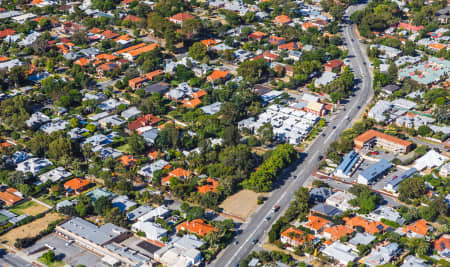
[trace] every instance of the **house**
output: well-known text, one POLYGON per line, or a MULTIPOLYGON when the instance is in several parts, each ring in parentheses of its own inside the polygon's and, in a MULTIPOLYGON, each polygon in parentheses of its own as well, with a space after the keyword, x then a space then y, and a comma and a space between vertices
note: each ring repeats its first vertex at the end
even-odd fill
POLYGON ((402 229, 402 232, 406 233, 407 236, 411 238, 421 238, 425 237, 429 230, 429 229, 425 220, 424 219, 420 219, 406 226, 402 229))
MULTIPOLYGON (((152 145, 154 145, 156 142, 157 137, 158 139, 159 133, 159 129, 148 129, 150 130, 143 131, 141 134, 141 135, 147 143, 147 144, 152 145)), ((141 127, 140 129, 138 129, 140 132, 141 127)))
POLYGON ((337 215, 341 215, 342 213, 339 209, 333 206, 322 204, 324 203, 320 203, 311 208, 311 213, 316 213, 327 217, 332 218, 337 215))
POLYGON ((4 191, 0 191, 0 201, 2 201, 5 205, 10 207, 15 205, 23 201, 24 200, 23 196, 17 189, 13 188, 8 188, 4 191))
POLYGON ((137 204, 137 203, 129 199, 128 196, 124 195, 120 195, 112 199, 112 207, 119 208, 121 212, 125 212, 131 208, 136 206, 137 204))
POLYGON ((333 193, 329 188, 323 187, 319 187, 321 188, 312 188, 309 193, 311 201, 316 202, 325 202, 326 199, 330 197, 333 193))
POLYGON ((337 75, 336 73, 332 72, 324 71, 321 76, 314 81, 314 85, 317 87, 325 86, 327 85, 336 79, 337 75))
POLYGON ((149 221, 153 221, 157 218, 166 218, 170 215, 171 211, 167 208, 164 206, 159 206, 158 208, 152 209, 146 213, 138 217, 137 220, 140 221, 144 222, 149 221))
POLYGON ((399 90, 400 88, 399 86, 391 84, 386 86, 381 89, 383 93, 387 95, 391 95, 395 92, 399 90))
POLYGON ((86 58, 80 58, 78 59, 73 63, 79 65, 82 67, 86 66, 92 62, 88 59, 86 58))
POLYGON ((364 265, 366 265, 370 267, 374 267, 386 264, 390 262, 393 257, 397 255, 400 251, 400 246, 396 243, 391 243, 385 246, 380 246, 375 249, 372 249, 372 252, 366 257, 364 261, 364 265))
POLYGON ((136 130, 142 127, 149 126, 154 126, 159 123, 162 119, 152 114, 147 114, 140 117, 134 121, 128 124, 128 131, 131 132, 136 130))
POLYGON ((327 62, 323 65, 325 70, 325 71, 332 72, 340 72, 343 66, 344 66, 344 62, 342 60, 336 59, 334 59, 327 62))
POLYGON ((151 222, 146 222, 138 221, 131 225, 131 230, 135 232, 144 232, 146 237, 151 240, 161 241, 163 237, 167 236, 168 232, 167 230, 163 228, 159 225, 151 222))
POLYGON ((212 115, 218 113, 220 111, 222 103, 220 102, 215 102, 215 103, 205 106, 204 106, 200 108, 204 113, 208 115, 212 115))
POLYGON ((78 194, 84 191, 89 188, 90 183, 89 181, 84 179, 78 178, 74 178, 64 183, 64 189, 70 193, 77 194, 78 194))
POLYGON ((311 230, 316 234, 319 233, 326 227, 330 224, 330 221, 321 217, 310 214, 309 216, 308 214, 308 221, 303 226, 311 230))
POLYGON ((348 210, 352 210, 356 209, 348 202, 356 197, 352 194, 347 192, 341 191, 335 193, 328 198, 326 199, 325 203, 330 206, 337 208, 342 211, 344 212, 348 210))
POLYGON ((104 128, 109 127, 122 126, 120 125, 127 123, 117 115, 113 115, 111 116, 109 116, 101 119, 97 122, 104 128))
POLYGON ((348 235, 354 232, 355 231, 351 228, 346 226, 340 225, 334 225, 336 226, 332 226, 324 228, 322 234, 321 234, 324 238, 329 239, 334 241, 338 240, 343 236, 348 235))
POLYGON ((218 80, 224 80, 228 78, 229 78, 229 71, 214 70, 207 78, 207 81, 212 82, 218 80))
POLYGON ((158 250, 154 254, 154 259, 166 266, 188 267, 193 266, 200 266, 202 263, 202 255, 200 251, 196 248, 191 247, 187 248, 180 246, 176 243, 172 243, 158 250))
POLYGON ((215 193, 217 189, 218 185, 219 187, 219 183, 217 180, 210 177, 208 177, 205 182, 206 183, 200 186, 197 186, 197 191, 201 194, 203 194, 207 192, 211 192, 215 193))
POLYGON ((358 252, 358 245, 363 245, 367 246, 368 245, 376 239, 376 236, 373 235, 368 233, 362 233, 358 232, 354 235, 355 236, 348 241, 349 244, 355 252, 358 252))
POLYGON ((141 115, 142 113, 142 111, 138 110, 137 107, 131 107, 124 111, 122 111, 120 115, 125 119, 128 120, 133 119, 141 115))
POLYGON ((293 247, 296 247, 301 245, 306 242, 315 240, 313 235, 311 235, 307 234, 297 228, 291 227, 282 232, 281 235, 280 239, 283 244, 287 244, 293 247))
POLYGON ((191 174, 191 172, 187 170, 181 168, 177 168, 168 173, 168 176, 172 177, 176 177, 184 179, 187 179, 191 174))
POLYGON ((438 239, 433 242, 434 249, 439 255, 448 259, 450 259, 450 235, 448 234, 444 234, 438 239))
POLYGON ((387 134, 376 131, 371 129, 360 135, 354 139, 355 148, 360 149, 367 147, 371 148, 374 146, 380 146, 389 151, 393 152, 404 153, 408 153, 412 148, 412 143, 387 134))
POLYGON ((150 164, 143 166, 138 172, 138 174, 143 176, 147 178, 151 178, 156 170, 160 170, 168 166, 170 166, 169 162, 166 161, 161 159, 162 160, 158 160, 150 164))
POLYGON ((148 94, 158 93, 162 95, 162 94, 166 93, 169 88, 169 84, 163 82, 159 82, 159 83, 152 84, 143 88, 144 91, 148 94))
POLYGON ((402 265, 399 266, 402 267, 431 267, 431 265, 426 264, 424 261, 424 260, 418 258, 412 255, 407 255, 404 260, 402 265))
POLYGON ((127 213, 127 218, 128 220, 133 222, 137 220, 137 219, 153 210, 154 208, 150 206, 146 205, 142 205, 137 208, 127 213))
POLYGON ((419 26, 415 26, 410 23, 408 23, 400 22, 397 26, 398 29, 411 31, 413 32, 417 32, 425 28, 421 25, 419 26))
POLYGON ((277 16, 271 21, 275 24, 279 26, 280 26, 290 23, 291 21, 290 17, 289 17, 285 15, 280 15, 278 16, 277 16))
POLYGON ((376 221, 380 221, 383 219, 390 221, 395 222, 401 225, 405 222, 405 221, 397 211, 390 207, 385 205, 379 207, 370 213, 365 216, 369 218, 376 221))
POLYGON ((432 150, 428 151, 425 155, 416 160, 414 167, 419 171, 421 171, 427 169, 431 169, 435 167, 439 167, 446 162, 449 158, 439 153, 432 149, 432 150))
POLYGON ((189 222, 185 221, 177 226, 176 228, 177 232, 182 231, 186 231, 190 233, 193 233, 197 235, 202 237, 209 233, 209 232, 213 231, 217 232, 217 229, 210 225, 206 223, 201 219, 197 219, 189 222))
POLYGON ((352 228, 361 227, 365 230, 365 232, 372 234, 381 233, 389 229, 390 227, 381 222, 371 221, 365 219, 359 216, 355 216, 351 217, 344 217, 345 225, 352 228))
POLYGON ((57 167, 57 168, 50 170, 50 171, 40 175, 39 178, 39 180, 43 183, 47 183, 45 182, 50 181, 53 183, 69 177, 73 174, 71 172, 67 171, 62 167, 57 167))
POLYGON ((38 112, 33 113, 28 120, 25 121, 26 125, 31 128, 34 127, 39 126, 46 123, 50 121, 50 117, 38 111, 38 112))
POLYGON ((122 53, 123 57, 128 60, 131 61, 133 61, 143 53, 149 52, 160 47, 159 44, 155 43, 151 44, 145 45, 133 50, 127 50, 127 51, 122 53))
POLYGON ((53 163, 47 159, 35 158, 31 158, 17 164, 16 171, 20 171, 24 173, 24 174, 28 173, 32 173, 34 175, 38 174, 40 172, 44 169, 49 167, 53 165, 53 163))
POLYGON ((195 98, 191 99, 186 99, 182 101, 182 102, 185 107, 193 109, 194 108, 201 104, 203 102, 198 98, 195 98))
POLYGON ((134 90, 144 87, 144 86, 147 82, 148 81, 147 77, 137 77, 128 81, 128 85, 134 90))
POLYGON ((286 39, 282 37, 278 37, 273 35, 271 35, 268 40, 269 43, 277 46, 285 43, 286 41, 286 39))
POLYGON ((447 163, 441 166, 439 173, 440 176, 444 178, 446 178, 450 176, 450 162, 447 163))
POLYGON ((352 253, 352 248, 339 242, 334 242, 323 250, 322 251, 324 254, 332 258, 341 264, 346 265, 351 262, 354 262, 358 257, 358 255, 353 252, 352 253))
POLYGON ((248 39, 251 40, 256 40, 260 41, 264 38, 268 36, 268 34, 263 32, 257 31, 255 32, 254 32, 248 35, 248 39))
POLYGON ((170 21, 174 23, 179 25, 183 25, 184 21, 186 21, 188 19, 193 19, 196 17, 186 12, 181 12, 183 13, 178 13, 169 18, 169 22, 170 21))
POLYGON ((375 163, 370 166, 364 170, 358 175, 357 182, 364 185, 368 185, 372 183, 377 179, 387 172, 392 166, 392 164, 384 158, 382 158, 382 159, 375 163))
POLYGON ((101 197, 104 197, 111 200, 117 196, 116 194, 109 191, 103 188, 99 188, 95 189, 86 193, 86 196, 90 198, 91 199, 93 203, 101 197))

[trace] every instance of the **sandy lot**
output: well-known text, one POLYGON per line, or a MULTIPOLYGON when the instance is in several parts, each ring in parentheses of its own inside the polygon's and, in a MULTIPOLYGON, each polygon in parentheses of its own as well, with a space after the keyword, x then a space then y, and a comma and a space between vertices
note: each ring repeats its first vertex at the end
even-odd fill
POLYGON ((49 223, 54 221, 63 217, 61 214, 55 213, 48 213, 43 217, 36 220, 28 224, 21 226, 17 228, 13 229, 0 237, 0 241, 7 241, 8 245, 13 245, 16 239, 20 238, 31 237, 35 236, 42 230, 46 229, 49 223))
POLYGON ((48 210, 48 208, 35 202, 31 200, 26 202, 25 202, 10 209, 13 212, 20 215, 25 214, 34 216, 48 210))
POLYGON ((224 212, 243 219, 247 219, 248 217, 254 210, 257 206, 257 196, 265 194, 259 194, 252 191, 244 189, 235 194, 228 197, 220 206, 220 208, 223 208, 224 212))

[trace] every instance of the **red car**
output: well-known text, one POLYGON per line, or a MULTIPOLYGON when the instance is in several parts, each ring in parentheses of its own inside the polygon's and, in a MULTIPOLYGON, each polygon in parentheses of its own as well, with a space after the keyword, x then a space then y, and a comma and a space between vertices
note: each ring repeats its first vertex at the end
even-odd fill
POLYGON ((377 155, 380 154, 376 151, 372 152, 373 155, 377 155))

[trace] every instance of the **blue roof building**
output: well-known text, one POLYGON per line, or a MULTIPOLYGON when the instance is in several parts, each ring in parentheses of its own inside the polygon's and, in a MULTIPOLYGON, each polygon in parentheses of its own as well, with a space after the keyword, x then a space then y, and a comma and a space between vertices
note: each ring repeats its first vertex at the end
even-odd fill
POLYGON ((347 154, 339 165, 335 170, 335 176, 342 178, 346 178, 350 175, 349 174, 359 159, 360 155, 353 150, 347 154))
POLYGON ((406 179, 417 173, 417 169, 415 168, 410 168, 410 169, 402 173, 397 177, 393 178, 389 183, 385 184, 387 185, 383 188, 387 191, 393 192, 393 193, 397 192, 399 184, 406 179))
POLYGON ((378 178, 392 167, 392 164, 384 158, 382 159, 376 163, 370 166, 359 174, 358 179, 358 183, 362 184, 367 185, 371 183, 378 178))

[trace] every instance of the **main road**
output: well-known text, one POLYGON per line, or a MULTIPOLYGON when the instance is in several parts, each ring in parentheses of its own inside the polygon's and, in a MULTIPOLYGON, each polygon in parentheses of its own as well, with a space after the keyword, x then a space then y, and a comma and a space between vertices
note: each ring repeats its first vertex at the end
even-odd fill
MULTIPOLYGON (((296 190, 301 187, 319 163, 319 157, 325 153, 330 144, 338 138, 342 131, 351 126, 353 119, 357 118, 364 108, 373 94, 371 89, 372 79, 371 71, 368 66, 370 65, 369 61, 366 55, 364 46, 360 44, 353 29, 353 24, 345 18, 341 28, 344 41, 349 50, 350 66, 359 82, 357 86, 359 89, 355 91, 355 96, 350 99, 345 105, 345 110, 337 113, 330 118, 328 126, 324 131, 324 135, 320 135, 316 139, 307 149, 296 167, 293 167, 288 176, 278 188, 272 192, 270 196, 262 206, 240 227, 241 233, 235 237, 236 244, 231 244, 223 251, 219 254, 217 259, 209 265, 218 267, 233 266, 241 261, 244 257, 250 253, 255 246, 259 246, 265 237, 271 226, 281 214, 285 212, 294 196, 296 190), (282 208, 277 213, 271 212, 272 206, 278 205, 282 208), (253 244, 253 240, 259 240, 257 244, 253 244)), ((346 11, 346 16, 352 13, 356 10, 364 7, 364 5, 350 6, 346 11)))

